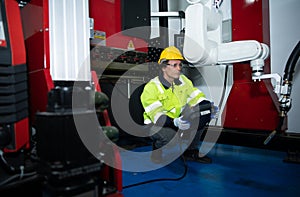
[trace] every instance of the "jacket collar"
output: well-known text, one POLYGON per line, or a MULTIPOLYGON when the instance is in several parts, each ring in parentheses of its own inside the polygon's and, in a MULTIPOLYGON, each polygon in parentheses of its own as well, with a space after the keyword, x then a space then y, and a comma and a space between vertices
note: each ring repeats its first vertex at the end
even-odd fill
MULTIPOLYGON (((161 82, 165 89, 166 89, 170 88, 172 84, 170 84, 163 76, 161 72, 159 75, 159 81, 161 82)), ((175 85, 181 85, 182 83, 179 79, 175 79, 174 81, 175 85)))

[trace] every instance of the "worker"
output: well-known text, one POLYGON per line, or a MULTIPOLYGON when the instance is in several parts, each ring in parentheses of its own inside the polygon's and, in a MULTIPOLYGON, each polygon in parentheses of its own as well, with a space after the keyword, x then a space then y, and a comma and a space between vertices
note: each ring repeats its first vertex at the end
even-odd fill
MULTIPOLYGON (((161 130, 152 131, 153 135, 149 136, 153 140, 152 147, 151 160, 156 163, 161 163, 163 160, 162 151, 162 147, 172 140, 178 131, 185 133, 185 132, 194 131, 195 136, 183 154, 185 159, 195 161, 202 163, 212 163, 212 159, 205 155, 199 154, 199 143, 205 127, 211 119, 210 114, 201 116, 199 108, 207 104, 211 107, 211 102, 207 100, 204 93, 194 86, 191 80, 181 73, 182 69, 182 64, 185 60, 179 50, 173 46, 169 46, 162 51, 158 63, 161 68, 159 75, 152 79, 146 84, 140 97, 144 110, 144 124, 157 126, 161 130)), ((153 126, 149 128, 157 128, 153 126)))

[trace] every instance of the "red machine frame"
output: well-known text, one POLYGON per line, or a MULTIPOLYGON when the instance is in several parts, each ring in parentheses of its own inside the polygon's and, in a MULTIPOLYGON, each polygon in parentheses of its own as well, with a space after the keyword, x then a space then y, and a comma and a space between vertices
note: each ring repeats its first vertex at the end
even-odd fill
MULTIPOLYGON (((20 11, 17 2, 9 0, 4 0, 8 30, 9 28, 8 34, 9 40, 5 40, 1 46, 7 47, 9 41, 9 45, 11 54, 11 59, 10 66, 17 67, 26 64, 26 57, 24 41, 23 36, 22 22, 21 22, 20 11)), ((4 149, 5 152, 15 152, 23 148, 28 149, 30 145, 29 142, 29 121, 28 117, 25 118, 14 123, 12 123, 12 128, 13 132, 12 136, 14 137, 13 147, 4 149)))
MULTIPOLYGON (((223 114, 224 128, 252 130, 269 131, 274 130, 277 126, 279 119, 278 99, 269 80, 254 82, 251 77, 252 71, 248 63, 238 63, 233 65, 234 73, 234 83, 227 101, 225 114, 223 114)), ((252 3, 247 3, 247 1, 241 0, 232 1, 232 41, 243 40, 255 40, 270 45, 269 18, 269 1, 259 0, 252 3)), ((270 73, 270 59, 265 62, 264 73, 270 73)))

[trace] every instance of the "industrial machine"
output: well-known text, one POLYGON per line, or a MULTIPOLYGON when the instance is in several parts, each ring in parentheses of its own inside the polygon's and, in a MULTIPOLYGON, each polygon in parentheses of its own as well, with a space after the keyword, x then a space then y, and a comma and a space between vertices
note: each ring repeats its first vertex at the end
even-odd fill
POLYGON ((183 53, 188 63, 183 70, 199 86, 204 85, 198 82, 200 74, 212 92, 210 96, 220 108, 220 117, 210 124, 209 133, 217 133, 214 142, 284 150, 292 154, 299 150, 299 137, 290 138, 285 133, 287 125, 287 114, 291 106, 291 96, 293 74, 299 55, 299 42, 295 47, 287 63, 284 76, 271 72, 269 56, 269 24, 268 1, 259 0, 249 6, 244 6, 247 2, 240 0, 231 1, 232 15, 231 34, 230 39, 224 40, 224 21, 221 9, 223 1, 217 0, 188 0, 186 10, 169 11, 168 0, 88 0, 61 1, 57 0, 0 0, 0 154, 1 158, 0 175, 0 195, 23 191, 31 196, 56 196, 63 195, 74 196, 84 194, 98 196, 122 196, 122 162, 118 147, 124 147, 142 145, 149 142, 142 136, 134 136, 129 130, 136 126, 132 122, 142 124, 142 107, 139 101, 139 96, 145 83, 157 74, 158 68, 156 63, 162 50, 169 45, 176 45, 183 53), (170 28, 169 18, 180 20, 178 29, 170 28), (243 19, 247 15, 255 15, 246 25, 243 19), (127 117, 123 123, 117 121, 121 115, 127 117), (220 80, 214 76, 223 71, 220 80), (221 88, 215 87, 214 83, 221 84, 221 88), (153 11, 155 4, 158 12, 153 11))
MULTIPOLYGON (((0 0, 0 7, 0 80, 0 109, 0 149, 1 157, 0 180, 0 196, 23 194, 34 196, 75 196, 79 195, 110 196, 121 196, 121 175, 119 170, 106 165, 104 160, 109 159, 121 165, 117 150, 111 149, 109 157, 102 153, 103 144, 110 142, 95 137, 97 145, 93 153, 89 151, 80 138, 77 131, 75 119, 94 119, 99 122, 97 114, 102 113, 106 110, 108 99, 101 91, 97 77, 90 69, 89 59, 90 41, 90 19, 88 13, 88 1, 72 1, 67 5, 60 1, 42 1, 36 0, 28 1, 0 0), (68 33, 75 33, 71 37, 68 33), (77 26, 70 22, 76 22, 77 26), (74 94, 80 101, 76 100, 74 94)), ((117 137, 118 130, 108 124, 110 119, 106 116, 105 122, 87 130, 87 133, 104 138, 105 134, 112 140, 117 137)))
MULTIPOLYGON (((183 47, 183 52, 186 59, 195 67, 226 65, 226 74, 228 71, 228 65, 233 65, 232 87, 229 86, 229 92, 227 98, 223 97, 219 100, 222 116, 215 124, 220 126, 229 132, 232 131, 241 134, 238 138, 240 142, 243 134, 246 134, 248 139, 253 146, 263 147, 267 145, 276 133, 284 137, 287 126, 287 113, 290 109, 291 101, 290 97, 292 85, 291 81, 298 58, 299 54, 299 42, 295 47, 288 60, 283 78, 278 73, 271 73, 270 67, 269 54, 270 33, 269 30, 269 6, 268 2, 246 3, 247 5, 243 6, 241 1, 231 1, 232 13, 232 40, 228 40, 224 41, 222 35, 222 13, 219 8, 223 1, 192 0, 188 0, 189 5, 186 10, 185 40, 183 47), (251 9, 255 10, 260 13, 261 18, 254 18, 246 23, 241 16, 251 9), (251 139, 251 134, 261 136, 256 138, 259 144, 253 143, 251 139), (261 23, 261 28, 256 26, 261 23), (264 133, 268 136, 263 137, 264 133)), ((295 142, 287 140, 289 142, 280 142, 286 146, 295 148, 295 142)), ((239 145, 246 144, 250 144, 242 140, 239 145)), ((225 85, 227 80, 227 75, 224 80, 225 85)))

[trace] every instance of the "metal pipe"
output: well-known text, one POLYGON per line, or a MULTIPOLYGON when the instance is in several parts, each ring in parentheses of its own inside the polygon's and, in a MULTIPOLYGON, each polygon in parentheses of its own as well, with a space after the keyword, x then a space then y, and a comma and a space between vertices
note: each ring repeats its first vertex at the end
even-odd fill
MULTIPOLYGON (((168 23, 168 17, 161 17, 159 18, 160 34, 160 38, 161 36, 163 46, 168 46, 169 44, 169 40, 168 23)), ((168 10, 168 0, 159 0, 159 12, 167 12, 168 10)))
POLYGON ((174 12, 151 12, 151 17, 181 17, 181 16, 180 12, 172 11, 174 12))

